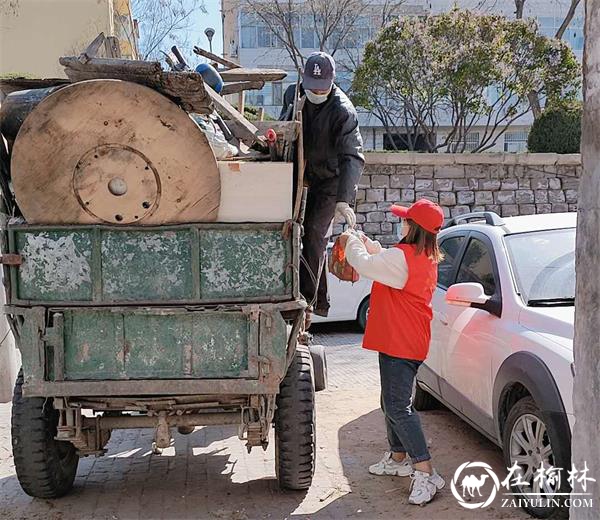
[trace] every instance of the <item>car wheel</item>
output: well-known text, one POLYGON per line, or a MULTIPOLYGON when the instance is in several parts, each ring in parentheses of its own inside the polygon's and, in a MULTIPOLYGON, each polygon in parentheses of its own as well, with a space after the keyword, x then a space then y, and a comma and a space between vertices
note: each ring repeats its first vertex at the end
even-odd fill
MULTIPOLYGON (((566 493, 570 491, 567 479, 567 471, 570 467, 570 452, 564 447, 568 442, 551 445, 550 440, 552 433, 553 424, 545 422, 543 415, 533 399, 528 396, 518 401, 510 410, 504 426, 503 441, 503 449, 506 467, 511 468, 516 462, 521 469, 517 471, 511 480, 511 491, 520 495, 526 493, 566 493), (534 479, 536 472, 543 462, 544 468, 562 468, 558 481, 553 483, 545 479, 534 479), (519 484, 514 480, 520 477, 525 484, 519 484)), ((557 505, 546 507, 534 507, 526 504, 523 509, 536 518, 568 518, 568 509, 561 505, 557 505)), ((521 503, 539 502, 538 498, 547 498, 543 496, 522 495, 518 497, 530 499, 521 503)), ((560 494, 555 498, 562 502, 562 498, 560 494)))
POLYGON ((415 379, 414 390, 412 400, 413 407, 418 411, 425 411, 437 408, 438 406, 438 401, 430 394, 421 388, 415 379))
POLYGON ((358 310, 357 315, 357 320, 358 324, 362 331, 366 330, 366 325, 369 311, 370 297, 366 297, 361 303, 358 310))

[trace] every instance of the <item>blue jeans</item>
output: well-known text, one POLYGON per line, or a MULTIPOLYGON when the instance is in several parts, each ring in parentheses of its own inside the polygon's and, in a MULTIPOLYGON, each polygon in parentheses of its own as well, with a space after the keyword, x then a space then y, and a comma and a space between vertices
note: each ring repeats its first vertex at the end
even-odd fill
POLYGON ((392 452, 407 452, 413 463, 423 462, 431 458, 429 453, 419 417, 412 404, 412 390, 417 371, 422 362, 413 360, 392 357, 379 352, 379 360, 381 384, 381 406, 385 416, 388 440, 392 452))

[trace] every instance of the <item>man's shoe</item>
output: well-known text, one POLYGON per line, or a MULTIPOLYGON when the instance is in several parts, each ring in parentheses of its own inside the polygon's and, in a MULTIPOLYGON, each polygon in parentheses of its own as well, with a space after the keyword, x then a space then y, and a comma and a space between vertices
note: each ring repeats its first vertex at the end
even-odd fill
POLYGON ((442 476, 434 469, 433 468, 433 473, 430 475, 429 479, 436 487, 438 491, 445 487, 446 483, 442 476))
POLYGON ((393 460, 391 452, 386 452, 383 458, 377 463, 369 467, 369 473, 380 476, 385 475, 406 477, 412 474, 413 470, 408 457, 406 455, 402 462, 397 462, 393 460))
POLYGON ((411 504, 423 506, 432 500, 437 491, 437 487, 431 480, 431 475, 416 469, 411 476, 412 480, 410 490, 409 503, 411 504))

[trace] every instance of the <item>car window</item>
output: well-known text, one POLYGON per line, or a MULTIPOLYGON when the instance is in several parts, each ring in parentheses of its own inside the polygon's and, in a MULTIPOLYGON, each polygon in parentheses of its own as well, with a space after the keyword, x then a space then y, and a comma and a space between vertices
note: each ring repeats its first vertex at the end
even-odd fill
POLYGON ((438 285, 444 288, 449 287, 452 283, 452 277, 454 264, 457 256, 459 254, 465 238, 464 236, 453 236, 455 237, 450 237, 442 241, 440 245, 440 249, 444 256, 443 260, 438 264, 438 285))
POLYGON ((466 250, 459 268, 456 283, 462 283, 471 282, 480 283, 483 287, 486 295, 492 296, 496 291, 496 285, 490 252, 487 246, 480 240, 473 238, 469 243, 466 250))

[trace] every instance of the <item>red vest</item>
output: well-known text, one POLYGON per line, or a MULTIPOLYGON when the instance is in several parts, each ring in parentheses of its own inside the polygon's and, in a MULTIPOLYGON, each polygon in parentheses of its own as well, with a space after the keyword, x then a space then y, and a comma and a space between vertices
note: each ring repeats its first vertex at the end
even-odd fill
POLYGON ((374 281, 371 292, 369 314, 363 341, 364 348, 381 352, 394 357, 422 361, 427 357, 430 342, 432 313, 431 302, 437 281, 437 264, 424 254, 416 255, 416 245, 397 244, 397 247, 403 251, 408 265, 408 280, 403 289, 396 289, 374 281))

